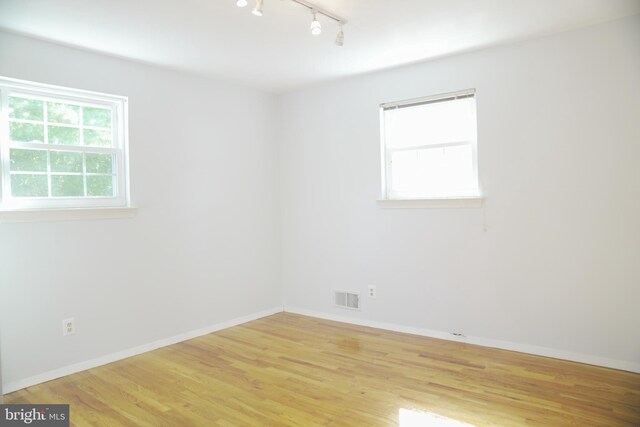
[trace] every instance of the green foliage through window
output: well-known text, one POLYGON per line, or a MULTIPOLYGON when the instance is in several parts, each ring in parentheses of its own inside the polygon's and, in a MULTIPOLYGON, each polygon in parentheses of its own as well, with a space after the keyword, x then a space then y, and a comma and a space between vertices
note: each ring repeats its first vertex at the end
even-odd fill
POLYGON ((110 176, 87 176, 87 196, 111 196, 113 193, 113 185, 114 177, 109 175, 110 176))
POLYGON ((51 175, 51 188, 52 196, 57 197, 79 197, 84 196, 84 188, 83 177, 80 175, 51 175))
POLYGON ((48 122, 75 125, 79 124, 80 110, 80 106, 62 103, 47 102, 47 106, 48 122))
POLYGON ((9 118, 15 119, 42 121, 44 117, 43 109, 44 101, 26 98, 10 96, 8 100, 9 108, 9 118))
POLYGON ((54 88, 36 83, 22 82, 0 77, 0 110, 6 113, 0 116, 0 127, 8 134, 9 138, 0 139, 0 154, 7 153, 8 159, 0 159, 9 166, 0 171, 0 187, 4 183, 7 191, 0 195, 0 209, 25 209, 106 206, 126 206, 126 185, 127 177, 126 140, 121 140, 126 134, 126 98, 102 94, 93 94, 66 88, 54 88))
POLYGON ((111 154, 106 154, 86 153, 86 173, 100 173, 104 174, 106 173, 111 174, 113 169, 113 158, 111 154))
POLYGON ((10 149, 10 171, 47 172, 47 151, 42 150, 10 149))
POLYGON ((49 144, 70 145, 80 145, 80 132, 78 128, 65 127, 57 126, 48 126, 48 135, 49 139, 48 142, 49 144))
POLYGON ((83 154, 79 152, 52 151, 50 152, 51 172, 69 172, 82 173, 83 169, 83 154))
POLYGON ((44 126, 41 124, 24 123, 16 122, 10 122, 10 140, 17 142, 33 142, 44 143, 44 126))
POLYGON ((11 189, 13 197, 48 197, 48 188, 47 175, 16 174, 11 176, 11 189))
POLYGON ((111 110, 107 109, 99 108, 84 107, 83 112, 83 122, 85 126, 91 126, 107 128, 111 128, 111 110))

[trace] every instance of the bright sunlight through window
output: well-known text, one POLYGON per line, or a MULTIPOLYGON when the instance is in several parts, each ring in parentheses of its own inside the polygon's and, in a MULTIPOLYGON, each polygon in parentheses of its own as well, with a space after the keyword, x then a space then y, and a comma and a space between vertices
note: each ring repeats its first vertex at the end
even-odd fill
POLYGON ((428 199, 451 198, 471 198, 480 196, 477 166, 476 116, 475 93, 474 89, 460 92, 385 104, 381 105, 381 127, 383 166, 383 187, 384 199, 428 199))
POLYGON ((0 158, 1 180, 0 209, 7 210, 50 208, 106 207, 127 206, 126 134, 126 98, 9 79, 0 79, 0 158))

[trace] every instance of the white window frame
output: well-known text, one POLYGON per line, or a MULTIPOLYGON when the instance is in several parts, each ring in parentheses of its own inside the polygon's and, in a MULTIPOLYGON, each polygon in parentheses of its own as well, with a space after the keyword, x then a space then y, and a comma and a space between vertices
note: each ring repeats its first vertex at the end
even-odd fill
MULTIPOLYGON (((128 143, 128 98, 126 97, 31 82, 22 80, 0 77, 0 212, 8 212, 26 210, 39 210, 89 208, 122 208, 130 206, 129 187, 128 143), (11 148, 39 150, 56 150, 72 152, 112 154, 114 156, 113 173, 116 177, 115 197, 12 197, 11 192, 9 152, 11 148), (11 94, 33 97, 47 101, 64 101, 83 106, 109 108, 113 111, 112 118, 112 147, 48 144, 45 131, 45 143, 37 143, 11 142, 9 134, 9 122, 8 99, 11 94)), ((84 125, 80 119, 79 129, 83 129, 84 125)), ((45 116, 43 125, 47 126, 47 117, 45 116)), ((49 169, 46 174, 51 175, 49 169)))
POLYGON ((400 108, 408 108, 436 102, 443 102, 472 97, 475 99, 475 89, 465 90, 399 101, 380 104, 381 165, 382 177, 381 199, 379 203, 384 207, 474 207, 482 205, 482 194, 480 189, 478 165, 477 130, 476 137, 471 140, 461 141, 455 141, 438 144, 429 144, 422 146, 412 146, 411 150, 427 149, 467 145, 471 146, 472 156, 472 171, 478 193, 473 194, 440 196, 419 196, 394 192, 392 188, 392 170, 393 166, 391 160, 394 152, 406 150, 410 148, 387 148, 385 126, 385 111, 400 108))

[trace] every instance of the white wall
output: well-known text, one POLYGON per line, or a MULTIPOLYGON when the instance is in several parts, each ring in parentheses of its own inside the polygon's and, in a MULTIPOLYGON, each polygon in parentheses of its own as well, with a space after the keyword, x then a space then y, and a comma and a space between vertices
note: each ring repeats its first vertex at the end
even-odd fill
POLYGON ((0 32, 0 75, 128 96, 130 103, 130 147, 132 199, 140 214, 134 219, 16 224, 0 224, 0 313, 3 379, 6 384, 14 384, 35 375, 282 305, 280 273, 279 208, 277 201, 277 172, 273 142, 275 98, 252 90, 50 44, 0 32), (75 316, 78 334, 62 338, 61 320, 75 316))
POLYGON ((489 342, 507 342, 512 348, 547 349, 546 354, 574 355, 576 359, 640 370, 640 341, 637 332, 640 321, 640 165, 640 18, 634 17, 609 24, 326 84, 284 96, 281 101, 283 256, 286 308, 293 310, 351 317, 355 321, 374 321, 444 332, 456 331, 489 342), (379 103, 466 89, 477 89, 480 179, 487 200, 484 209, 381 210, 375 203, 380 194, 380 160, 378 107, 379 103), (332 306, 332 288, 366 292, 367 285, 377 285, 378 299, 365 299, 362 312, 343 311, 332 306))

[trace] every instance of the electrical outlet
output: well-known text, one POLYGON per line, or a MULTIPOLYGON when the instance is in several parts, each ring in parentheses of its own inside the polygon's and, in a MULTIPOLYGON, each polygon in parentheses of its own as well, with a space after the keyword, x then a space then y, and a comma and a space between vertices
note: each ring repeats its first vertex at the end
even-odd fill
POLYGON ((70 334, 75 334, 76 330, 75 319, 73 318, 67 318, 69 319, 65 319, 62 321, 63 331, 63 336, 72 335, 70 334))
POLYGON ((376 286, 368 286, 368 296, 371 298, 376 298, 376 294, 377 294, 376 290, 376 286))

